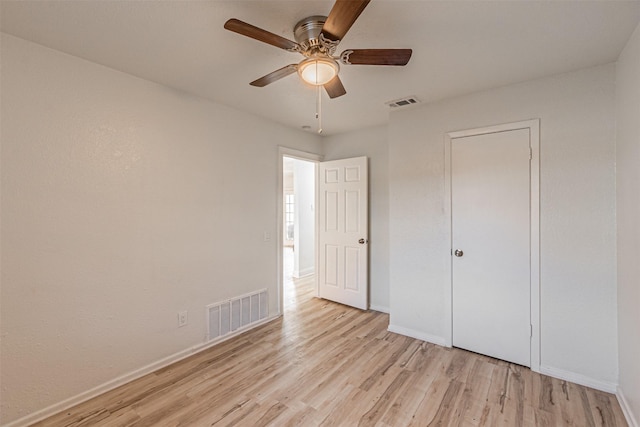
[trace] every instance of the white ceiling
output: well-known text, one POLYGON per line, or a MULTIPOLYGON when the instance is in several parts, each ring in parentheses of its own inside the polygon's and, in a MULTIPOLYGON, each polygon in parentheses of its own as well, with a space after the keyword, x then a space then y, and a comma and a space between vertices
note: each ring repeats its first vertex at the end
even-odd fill
MULTIPOLYGON (((615 61, 640 19, 640 1, 525 1, 428 1, 372 0, 340 45, 338 51, 348 48, 413 48, 413 57, 406 67, 343 66, 340 74, 348 95, 331 100, 323 93, 323 127, 326 135, 387 123, 389 111, 385 101, 412 95, 426 102, 615 61)), ((307 124, 315 129, 315 89, 305 86, 295 74, 263 88, 250 87, 249 82, 287 64, 299 62, 302 56, 223 30, 226 19, 234 17, 293 40, 293 25, 308 15, 329 14, 333 1, 245 1, 241 0, 221 1, 59 1, 1 0, 1 31, 92 61, 297 128, 307 124)))

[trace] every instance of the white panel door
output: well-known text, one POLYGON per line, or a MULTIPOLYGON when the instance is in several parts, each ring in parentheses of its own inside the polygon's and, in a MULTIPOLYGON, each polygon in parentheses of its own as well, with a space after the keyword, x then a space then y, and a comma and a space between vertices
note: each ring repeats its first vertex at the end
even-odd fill
POLYGON ((320 297, 365 310, 368 309, 368 186, 367 157, 360 157, 319 163, 319 176, 318 255, 319 261, 318 276, 320 297))
POLYGON ((451 185, 453 297, 453 345, 462 348, 530 367, 530 141, 529 128, 451 139, 451 185))

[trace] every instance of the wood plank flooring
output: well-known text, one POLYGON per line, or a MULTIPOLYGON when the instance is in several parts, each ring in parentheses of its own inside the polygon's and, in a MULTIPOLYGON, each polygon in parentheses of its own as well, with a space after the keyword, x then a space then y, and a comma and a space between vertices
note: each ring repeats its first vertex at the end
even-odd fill
POLYGON ((364 312, 312 297, 313 283, 308 279, 290 283, 284 317, 130 383, 36 424, 42 426, 399 426, 627 426, 615 396, 532 372, 523 367, 461 350, 445 348, 388 332, 388 315, 376 312, 364 312))

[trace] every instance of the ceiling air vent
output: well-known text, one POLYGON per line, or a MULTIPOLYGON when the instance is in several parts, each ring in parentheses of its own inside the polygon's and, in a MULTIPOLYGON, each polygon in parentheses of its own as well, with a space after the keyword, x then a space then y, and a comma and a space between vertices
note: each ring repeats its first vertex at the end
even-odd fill
POLYGON ((411 96, 387 102, 385 104, 389 106, 390 108, 394 108, 403 107, 415 104, 420 103, 419 99, 415 96, 411 96))

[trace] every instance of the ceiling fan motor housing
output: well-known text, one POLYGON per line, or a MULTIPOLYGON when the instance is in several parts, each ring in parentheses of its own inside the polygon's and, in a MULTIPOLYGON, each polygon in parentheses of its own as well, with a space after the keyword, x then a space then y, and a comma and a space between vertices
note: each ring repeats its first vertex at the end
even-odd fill
POLYGON ((303 19, 296 24, 294 28, 294 36, 296 41, 301 47, 306 56, 319 51, 324 53, 326 49, 325 44, 320 38, 320 34, 327 17, 320 15, 315 15, 303 19))

